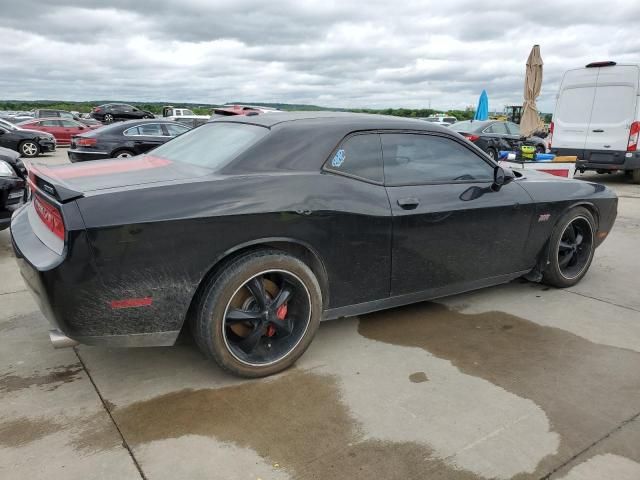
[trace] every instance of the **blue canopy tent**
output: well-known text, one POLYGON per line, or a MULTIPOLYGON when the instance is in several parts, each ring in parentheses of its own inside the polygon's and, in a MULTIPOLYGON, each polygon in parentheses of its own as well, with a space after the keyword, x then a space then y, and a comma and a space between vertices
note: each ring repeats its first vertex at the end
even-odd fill
POLYGON ((488 120, 488 98, 487 94, 485 90, 483 90, 479 98, 478 105, 475 113, 474 120, 488 120))

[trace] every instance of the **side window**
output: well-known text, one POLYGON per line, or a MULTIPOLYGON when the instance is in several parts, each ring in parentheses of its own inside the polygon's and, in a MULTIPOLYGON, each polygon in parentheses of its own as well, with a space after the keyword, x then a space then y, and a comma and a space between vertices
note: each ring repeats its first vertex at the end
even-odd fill
POLYGON ((520 135, 520 129, 519 125, 516 124, 511 122, 508 122, 508 127, 511 134, 516 135, 520 135))
POLYGON ((74 122, 69 120, 61 120, 62 126, 66 128, 75 128, 79 126, 74 122))
POLYGON ((138 127, 131 127, 123 132, 123 135, 128 136, 133 136, 140 135, 139 130, 138 132, 138 127))
POLYGON ((347 138, 331 156, 325 165, 325 169, 350 175, 377 182, 382 183, 384 179, 383 174, 382 158, 380 140, 378 134, 358 134, 347 138))
POLYGON ((432 135, 410 134, 381 134, 384 162, 384 174, 387 185, 404 185, 430 183, 442 183, 473 180, 480 181, 493 181, 493 167, 476 154, 452 139, 432 135))
POLYGON ((145 124, 137 126, 139 135, 148 136, 164 136, 164 133, 160 124, 145 124))
POLYGON ((505 123, 494 123, 485 129, 486 134, 487 133, 500 134, 508 134, 507 128, 505 123))
POLYGON ((173 137, 181 134, 189 130, 189 128, 185 126, 173 124, 166 124, 164 125, 167 131, 169 136, 173 137))
POLYGON ((56 120, 44 120, 39 122, 41 126, 48 127, 58 127, 60 126, 60 122, 56 120))

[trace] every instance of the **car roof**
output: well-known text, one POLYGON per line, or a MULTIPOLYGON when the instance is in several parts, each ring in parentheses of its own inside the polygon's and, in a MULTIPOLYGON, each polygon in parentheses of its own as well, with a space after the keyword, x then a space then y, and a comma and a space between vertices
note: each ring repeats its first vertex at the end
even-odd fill
POLYGON ((277 115, 262 115, 264 114, 245 116, 240 115, 221 117, 210 120, 210 122, 227 122, 253 124, 269 128, 289 123, 317 125, 320 120, 323 126, 340 126, 353 131, 360 130, 383 129, 401 129, 435 131, 441 132, 446 131, 443 127, 416 119, 386 115, 344 112, 320 111, 312 112, 284 112, 277 115))

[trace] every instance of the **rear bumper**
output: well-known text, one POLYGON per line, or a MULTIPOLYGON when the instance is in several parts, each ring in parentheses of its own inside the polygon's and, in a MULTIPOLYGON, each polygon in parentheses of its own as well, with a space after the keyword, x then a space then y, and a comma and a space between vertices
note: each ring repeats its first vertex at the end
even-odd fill
POLYGON ((40 140, 38 143, 42 152, 54 152, 56 149, 56 144, 55 142, 45 141, 40 140))
POLYGON ((72 148, 67 151, 68 157, 71 162, 78 162, 96 160, 103 159, 107 159, 111 158, 110 152, 100 151, 90 151, 75 149, 72 148))
MULTIPOLYGON (((34 232, 29 219, 28 210, 31 204, 29 203, 14 214, 11 223, 11 237, 13 247, 21 275, 41 311, 60 336, 85 344, 115 347, 166 346, 174 344, 180 332, 178 325, 167 325, 160 322, 162 307, 145 312, 135 308, 123 308, 115 310, 110 306, 113 299, 121 298, 124 293, 104 284, 94 264, 85 229, 67 231, 67 243, 62 253, 58 254, 46 246, 34 232)), ((69 217, 73 216, 73 205, 69 217)))
POLYGON ((550 152, 560 156, 566 155, 579 157, 576 166, 578 170, 631 170, 640 169, 640 152, 590 150, 563 148, 552 148, 550 152))

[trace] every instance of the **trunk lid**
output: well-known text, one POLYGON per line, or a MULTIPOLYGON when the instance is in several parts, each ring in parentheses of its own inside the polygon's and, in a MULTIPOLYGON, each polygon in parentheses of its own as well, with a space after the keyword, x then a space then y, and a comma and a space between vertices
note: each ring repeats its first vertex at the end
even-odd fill
POLYGON ((29 169, 31 181, 39 188, 56 197, 59 201, 64 202, 83 196, 87 193, 108 189, 132 187, 155 183, 177 181, 202 176, 210 172, 207 169, 171 161, 163 158, 150 155, 144 155, 121 159, 99 160, 71 164, 48 166, 37 164, 30 164, 29 169))

